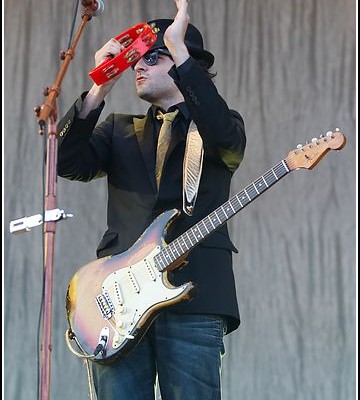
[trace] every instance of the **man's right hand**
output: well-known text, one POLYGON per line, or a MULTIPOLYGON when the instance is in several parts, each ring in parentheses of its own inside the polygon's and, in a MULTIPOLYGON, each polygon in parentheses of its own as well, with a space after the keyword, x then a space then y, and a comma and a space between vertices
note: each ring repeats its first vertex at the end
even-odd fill
POLYGON ((114 38, 112 38, 99 49, 95 54, 95 67, 98 67, 101 63, 105 61, 110 57, 112 58, 119 54, 123 49, 124 47, 114 38))
MULTIPOLYGON (((81 109, 79 113, 78 117, 84 119, 88 114, 92 110, 97 108, 105 98, 108 93, 110 92, 114 85, 120 78, 122 74, 118 74, 118 75, 108 81, 104 84, 98 85, 94 83, 83 101, 81 109)), ((101 47, 95 54, 95 67, 97 67, 102 63, 108 59, 108 57, 114 57, 118 55, 125 47, 120 44, 115 38, 112 38, 101 47)))

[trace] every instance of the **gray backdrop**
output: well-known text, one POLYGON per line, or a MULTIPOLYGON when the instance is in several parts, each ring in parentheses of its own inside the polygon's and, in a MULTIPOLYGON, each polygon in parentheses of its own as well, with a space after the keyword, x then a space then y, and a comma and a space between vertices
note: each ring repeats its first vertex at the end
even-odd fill
MULTIPOLYGON (((223 400, 349 400, 355 398, 356 304, 356 5, 355 0, 190 0, 189 10, 192 22, 204 33, 206 47, 215 54, 216 85, 229 105, 243 115, 246 125, 248 144, 244 160, 233 181, 233 191, 238 192, 280 161, 297 145, 339 127, 347 138, 347 145, 340 151, 330 151, 313 170, 294 171, 229 221, 232 237, 240 252, 235 257, 235 271, 242 322, 241 328, 226 338, 226 354, 223 364, 223 400)), ((5 399, 10 400, 36 399, 38 360, 37 353, 39 312, 42 288, 42 227, 35 227, 30 233, 9 234, 9 221, 42 212, 43 145, 46 138, 37 135, 37 121, 32 108, 43 103, 42 87, 52 85, 59 70, 59 51, 67 50, 74 7, 72 1, 44 0, 4 0, 4 173, 4 260, 4 306, 3 333, 5 399)), ((57 223, 55 243, 51 373, 51 399, 88 399, 86 372, 83 363, 68 351, 65 342, 65 297, 68 281, 79 267, 95 258, 95 249, 106 227, 105 214, 106 197, 105 180, 84 184, 58 179, 57 206, 75 217, 57 223)), ((64 80, 57 104, 60 117, 80 93, 92 84, 87 72, 93 67, 93 53, 106 41, 138 22, 175 15, 175 6, 171 0, 105 1, 105 11, 87 24, 64 80)), ((129 69, 109 97, 103 117, 110 111, 139 112, 146 110, 147 104, 137 100, 133 87, 133 73, 129 69)), ((75 28, 80 27, 80 11, 75 18, 75 28)))

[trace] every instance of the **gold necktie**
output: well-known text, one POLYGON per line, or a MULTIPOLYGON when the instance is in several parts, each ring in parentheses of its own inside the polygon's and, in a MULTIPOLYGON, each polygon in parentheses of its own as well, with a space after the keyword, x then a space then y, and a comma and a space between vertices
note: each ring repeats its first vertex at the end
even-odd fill
POLYGON ((165 156, 167 152, 171 137, 171 126, 172 122, 175 118, 178 113, 178 108, 173 112, 169 112, 164 114, 159 110, 156 118, 163 121, 159 134, 157 148, 155 173, 157 186, 159 189, 159 184, 161 177, 162 170, 164 162, 165 156))

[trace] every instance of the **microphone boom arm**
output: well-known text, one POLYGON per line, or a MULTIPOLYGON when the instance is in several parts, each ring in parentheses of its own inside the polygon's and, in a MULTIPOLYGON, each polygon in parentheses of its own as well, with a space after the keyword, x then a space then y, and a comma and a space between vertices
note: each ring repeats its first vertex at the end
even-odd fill
POLYGON ((82 21, 79 28, 75 35, 74 41, 64 55, 61 56, 63 63, 57 76, 52 86, 44 93, 47 97, 45 101, 41 107, 36 107, 34 110, 38 118, 38 122, 40 126, 39 134, 43 134, 44 130, 45 122, 49 119, 50 115, 53 115, 56 121, 57 115, 56 99, 59 95, 63 79, 72 59, 73 59, 75 54, 75 50, 77 46, 81 36, 85 28, 86 23, 91 19, 95 12, 92 8, 88 6, 84 10, 82 14, 82 21))

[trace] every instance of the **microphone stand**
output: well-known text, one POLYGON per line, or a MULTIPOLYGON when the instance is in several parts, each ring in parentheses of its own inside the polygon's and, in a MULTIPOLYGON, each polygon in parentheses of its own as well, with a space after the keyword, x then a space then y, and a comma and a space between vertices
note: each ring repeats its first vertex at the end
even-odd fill
MULTIPOLYGON (((56 100, 60 92, 61 85, 67 69, 74 56, 76 47, 83 32, 86 24, 94 15, 98 7, 98 3, 93 1, 81 0, 84 7, 81 17, 82 21, 75 35, 73 43, 64 55, 64 52, 60 57, 64 61, 57 76, 53 85, 45 90, 44 94, 47 98, 41 107, 36 107, 34 110, 38 119, 40 135, 44 134, 46 122, 48 120, 48 132, 46 162, 46 181, 45 204, 45 215, 39 222, 44 222, 44 288, 41 355, 40 400, 48 400, 50 397, 50 377, 52 344, 51 342, 53 275, 54 253, 54 241, 56 229, 56 221, 71 215, 67 215, 56 209, 57 154, 57 131, 56 127, 57 111, 56 100)), ((28 230, 29 224, 25 222, 26 230, 28 230)), ((23 227, 24 221, 17 225, 23 227)))

